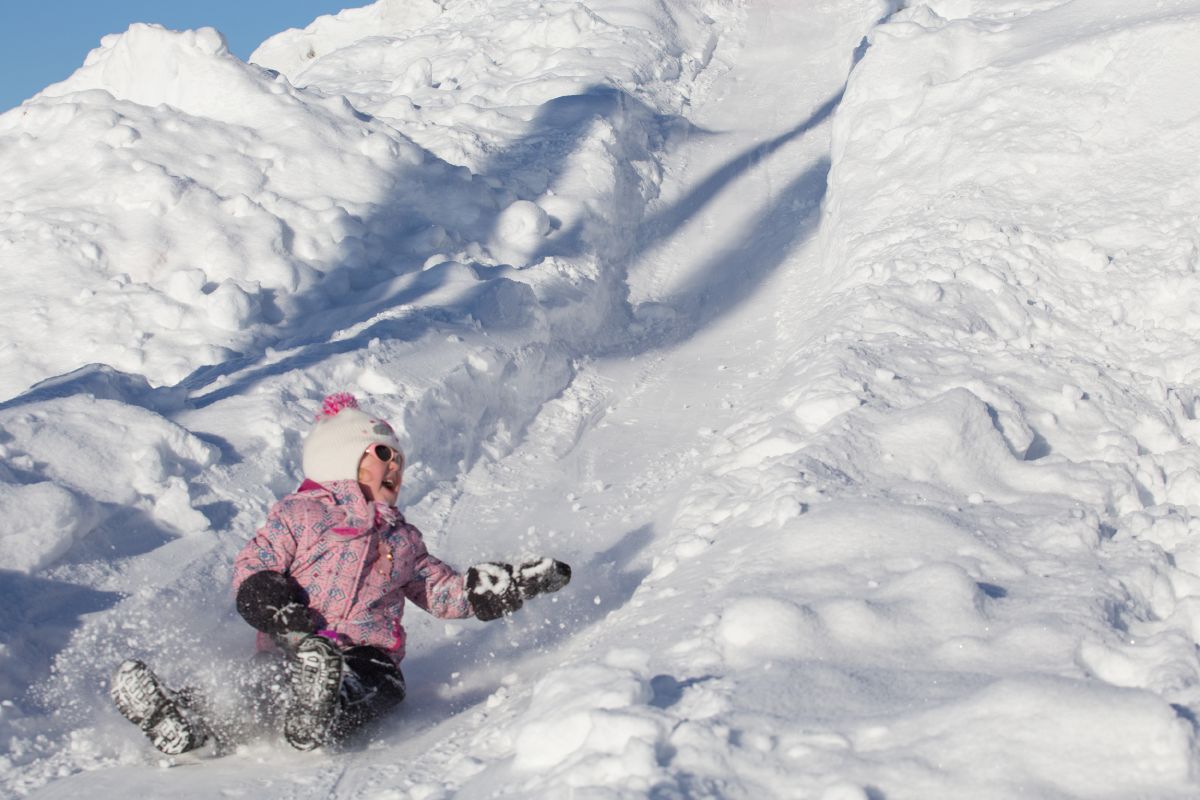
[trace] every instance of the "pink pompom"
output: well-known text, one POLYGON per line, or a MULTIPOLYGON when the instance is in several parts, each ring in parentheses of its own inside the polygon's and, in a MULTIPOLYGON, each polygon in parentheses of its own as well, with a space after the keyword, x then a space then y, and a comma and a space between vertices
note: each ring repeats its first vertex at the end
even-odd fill
POLYGON ((352 394, 345 392, 339 392, 328 396, 323 400, 322 409, 315 419, 319 420, 336 416, 343 409, 348 408, 359 409, 357 399, 352 394))

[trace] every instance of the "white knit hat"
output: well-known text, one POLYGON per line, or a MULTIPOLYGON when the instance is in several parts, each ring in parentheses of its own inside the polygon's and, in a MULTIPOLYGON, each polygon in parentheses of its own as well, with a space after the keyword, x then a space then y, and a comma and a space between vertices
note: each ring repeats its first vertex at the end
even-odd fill
POLYGON ((395 432, 386 421, 370 417, 359 409, 357 401, 350 393, 336 393, 325 398, 321 412, 317 416, 315 425, 304 441, 302 464, 305 477, 319 483, 337 480, 357 480, 359 462, 368 447, 373 444, 385 444, 400 453, 401 447, 395 432))

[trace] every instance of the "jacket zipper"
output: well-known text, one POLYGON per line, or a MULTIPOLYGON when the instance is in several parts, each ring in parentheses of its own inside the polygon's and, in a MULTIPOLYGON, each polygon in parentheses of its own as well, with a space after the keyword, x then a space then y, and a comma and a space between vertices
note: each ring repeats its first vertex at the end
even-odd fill
POLYGON ((350 591, 347 596, 345 605, 341 614, 342 620, 347 620, 351 609, 360 591, 362 579, 368 556, 371 551, 372 540, 377 533, 373 527, 363 538, 367 541, 361 551, 355 578, 350 591))

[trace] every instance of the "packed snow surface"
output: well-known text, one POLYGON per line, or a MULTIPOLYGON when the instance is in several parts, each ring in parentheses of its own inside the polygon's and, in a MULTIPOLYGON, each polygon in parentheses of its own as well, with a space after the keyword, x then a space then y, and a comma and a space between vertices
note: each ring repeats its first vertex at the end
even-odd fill
POLYGON ((0 117, 0 600, 0 795, 7 797, 518 798, 1186 798, 1200 795, 1200 407, 1200 48, 1200 1, 1034 0, 381 0, 270 38, 243 64, 214 29, 178 32, 143 24, 104 38, 76 73, 0 117), (573 565, 573 583, 502 623, 444 622, 409 614, 408 698, 401 710, 339 748, 299 755, 269 731, 220 758, 162 758, 107 702, 107 675, 125 657, 146 658, 168 682, 220 693, 253 646, 228 592, 231 557, 300 476, 299 445, 324 394, 345 390, 394 423, 409 456, 401 503, 436 555, 457 566, 549 555, 573 565))

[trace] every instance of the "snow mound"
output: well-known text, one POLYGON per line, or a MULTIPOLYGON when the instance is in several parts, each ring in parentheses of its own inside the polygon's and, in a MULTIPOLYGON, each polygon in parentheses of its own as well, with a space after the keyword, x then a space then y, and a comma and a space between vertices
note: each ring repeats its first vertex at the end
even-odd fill
POLYGON ((691 2, 672 0, 643 9, 618 0, 596 0, 586 3, 560 0, 523 6, 519 12, 498 14, 494 3, 478 0, 437 3, 427 0, 380 0, 372 5, 319 18, 302 31, 292 29, 265 41, 249 59, 286 75, 294 84, 350 98, 356 107, 387 120, 438 156, 480 172, 515 167, 513 189, 542 191, 556 178, 552 165, 593 123, 593 114, 573 110, 569 136, 555 136, 552 129, 566 122, 549 101, 574 99, 597 90, 619 90, 623 112, 630 113, 637 101, 661 112, 678 112, 691 92, 686 87, 711 63, 718 27, 733 20, 734 4, 718 0, 691 2))
MULTIPOLYGON (((590 296, 588 308, 569 311, 571 334, 591 339, 622 291, 595 259, 567 259, 594 245, 630 244, 619 232, 655 193, 654 151, 664 143, 666 117, 709 59, 715 20, 687 4, 647 18, 611 7, 611 23, 574 4, 550 4, 530 18, 513 14, 497 32, 493 4, 465 3, 452 18, 413 15, 407 4, 384 3, 338 16, 354 43, 311 61, 302 90, 275 71, 238 61, 214 30, 176 32, 141 23, 105 39, 75 74, 0 118, 0 251, 4 264, 39 266, 13 270, 0 312, 7 323, 0 397, 13 397, 34 384, 95 362, 145 377, 152 386, 205 387, 207 365, 260 360, 269 349, 282 350, 339 335, 393 306, 431 307, 447 296, 422 302, 439 279, 436 271, 417 283, 392 281, 441 264, 528 267, 545 262, 543 273, 521 275, 538 297, 590 296), (365 78, 391 71, 381 58, 420 58, 392 24, 401 17, 430 55, 454 59, 462 79, 415 95, 421 113, 401 88, 365 78), (500 67, 521 52, 531 25, 562 31, 546 43, 545 58, 524 64, 517 83, 500 67), (611 74, 643 97, 582 76, 601 74, 600 65, 614 53, 624 66, 611 74), (70 327, 71 348, 31 347, 70 327), (476 57, 483 43, 499 48, 495 63, 476 57), (598 50, 596 25, 609 32, 598 50), (378 118, 383 107, 409 109, 378 118), (507 98, 507 86, 526 94, 507 98)), ((498 291, 481 287, 459 292, 456 318, 485 316, 498 291)), ((508 319, 527 319, 534 308, 511 297, 508 319)), ((474 271, 478 283, 512 276, 474 271)))
POLYGON ((1194 41, 1200 22, 1194 3, 1179 2, 1141 11, 1115 28, 1105 3, 1082 8, 1066 3, 1013 20, 1013 10, 958 3, 926 3, 904 11, 873 33, 869 53, 854 72, 835 124, 827 224, 821 233, 828 267, 845 285, 908 288, 938 297, 939 317, 970 300, 986 315, 972 326, 988 326, 998 337, 1036 352, 1048 336, 1088 331, 1094 360, 1116 359, 1170 383, 1194 378, 1185 330, 1195 325, 1196 311, 1185 298, 1193 296, 1198 242, 1189 214, 1200 190, 1177 158, 1200 128, 1200 107, 1177 78, 1198 68, 1194 41), (876 190, 882 177, 905 189, 906 204, 876 190), (1143 337, 1126 333, 1156 328, 1150 348, 1132 349, 1143 337))
MULTIPOLYGON (((890 728, 862 729, 856 743, 868 757, 881 757, 891 748, 924 758, 955 774, 970 775, 970 783, 985 796, 1002 796, 1008 792, 1057 792, 1098 796, 1117 796, 1140 793, 1142 787, 1187 782, 1196 771, 1195 735, 1191 725, 1162 700, 1146 692, 1120 690, 1067 680, 1030 677, 1001 681, 955 703, 916 716, 890 728), (1066 764, 1058 752, 1064 740, 1071 742, 1072 757, 1066 764)), ((943 789, 932 774, 916 785, 935 793, 943 789)))
POLYGON ((137 24, 123 35, 109 37, 75 75, 0 118, 0 141, 5 141, 0 247, 6 265, 38 264, 39 270, 16 270, 1 306, 13 332, 6 342, 13 355, 0 375, 0 395, 11 396, 33 383, 96 361, 147 377, 153 386, 176 384, 199 368, 299 333, 280 322, 322 308, 333 298, 357 305, 381 293, 358 294, 398 274, 416 271, 433 252, 454 256, 486 237, 497 206, 493 188, 431 158, 396 130, 363 117, 341 98, 324 98, 295 90, 286 80, 229 56, 215 31, 173 32, 137 24), (21 345, 70 327, 73 347, 41 350, 21 345))
POLYGON ((139 509, 170 530, 180 533, 196 533, 207 529, 208 521, 192 504, 188 482, 218 461, 218 450, 157 414, 115 401, 75 396, 42 402, 29 409, 15 408, 0 412, 6 470, 0 476, 0 506, 19 524, 7 527, 3 568, 34 572, 52 563, 117 509, 139 509))
POLYGON ((314 62, 341 48, 352 45, 369 36, 395 36, 422 27, 445 11, 445 4, 436 0, 382 0, 359 8, 350 8, 336 14, 318 17, 304 29, 289 29, 273 36, 261 44, 250 57, 250 61, 278 71, 286 75, 297 75, 314 62))
POLYGON ((0 568, 32 573, 52 563, 90 532, 97 522, 94 505, 60 485, 49 481, 25 484, 0 481, 0 512, 6 521, 4 529, 0 534, 3 556, 0 560, 0 568))
POLYGON ((544 677, 534 688, 528 709, 519 723, 514 738, 514 769, 529 773, 569 769, 575 786, 603 785, 617 779, 625 781, 652 776, 657 770, 654 744, 665 734, 660 721, 641 708, 651 697, 649 686, 632 670, 606 664, 590 664, 563 668, 544 677), (580 692, 582 686, 592 687, 588 691, 580 692))
POLYGON ((294 94, 287 85, 230 54, 223 36, 213 28, 175 32, 158 25, 135 23, 124 34, 110 34, 102 39, 99 47, 90 52, 82 67, 64 81, 49 86, 35 97, 48 98, 95 90, 107 91, 116 98, 151 107, 165 104, 189 114, 238 125, 261 127, 275 114, 286 113, 286 107, 295 102, 294 94))

